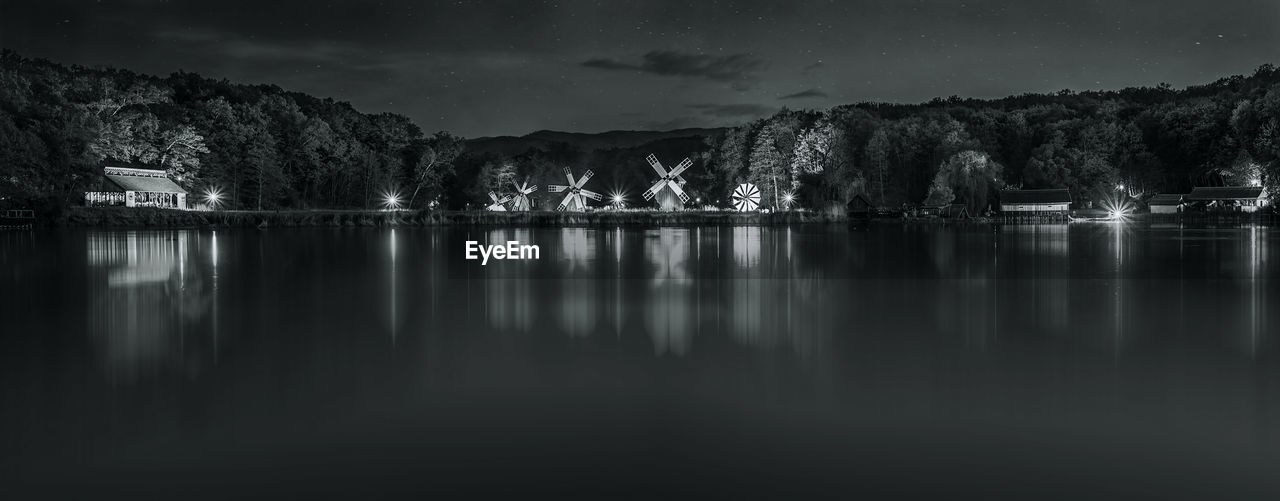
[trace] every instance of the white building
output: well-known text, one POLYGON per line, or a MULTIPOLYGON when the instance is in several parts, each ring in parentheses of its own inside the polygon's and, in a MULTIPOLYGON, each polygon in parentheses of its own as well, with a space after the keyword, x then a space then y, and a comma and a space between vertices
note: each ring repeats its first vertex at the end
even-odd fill
POLYGON ((107 206, 148 207, 179 209, 188 209, 187 200, 187 191, 169 179, 165 171, 159 170, 123 167, 104 167, 104 176, 107 181, 104 191, 86 192, 85 201, 87 206, 107 206))

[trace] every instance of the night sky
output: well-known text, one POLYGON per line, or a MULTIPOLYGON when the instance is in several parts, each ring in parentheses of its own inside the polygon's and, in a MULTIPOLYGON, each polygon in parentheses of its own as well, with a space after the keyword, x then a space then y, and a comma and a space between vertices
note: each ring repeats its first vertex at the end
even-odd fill
POLYGON ((541 129, 591 132, 615 129, 663 129, 734 124, 770 114, 780 108, 821 108, 863 101, 918 102, 951 95, 986 98, 1029 92, 1118 88, 1167 82, 1177 86, 1209 82, 1225 75, 1251 73, 1260 63, 1280 63, 1280 4, 1274 0, 1040 2, 990 1, 748 1, 484 1, 278 2, 34 1, 0 0, 0 43, 25 55, 84 65, 111 65, 164 76, 179 69, 243 83, 270 83, 319 96, 349 101, 365 112, 392 111, 410 116, 428 131, 443 129, 466 136, 518 135, 541 129))

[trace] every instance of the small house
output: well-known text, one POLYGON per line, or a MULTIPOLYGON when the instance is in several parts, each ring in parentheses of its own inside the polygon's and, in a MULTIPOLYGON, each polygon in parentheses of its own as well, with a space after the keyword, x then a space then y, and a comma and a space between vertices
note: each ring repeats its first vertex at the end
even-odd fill
POLYGON ((1254 212, 1266 204, 1263 195, 1264 188, 1260 186, 1233 186, 1229 187, 1197 187, 1184 197, 1184 201, 1200 204, 1212 211, 1227 211, 1254 212))
POLYGON ((103 191, 86 192, 85 201, 87 206, 104 206, 149 207, 176 209, 187 209, 187 191, 173 182, 163 170, 126 167, 104 167, 103 191))
POLYGON ((1009 189, 1000 191, 1000 203, 1001 211, 1007 213, 1068 213, 1072 200, 1068 189, 1021 189, 1017 190, 1009 189))
POLYGON ((873 205, 861 194, 855 194, 845 205, 847 215, 854 217, 869 217, 873 209, 873 205))
POLYGON ((1150 213, 1155 214, 1175 214, 1181 211, 1184 204, 1184 194, 1157 194, 1147 201, 1150 213))

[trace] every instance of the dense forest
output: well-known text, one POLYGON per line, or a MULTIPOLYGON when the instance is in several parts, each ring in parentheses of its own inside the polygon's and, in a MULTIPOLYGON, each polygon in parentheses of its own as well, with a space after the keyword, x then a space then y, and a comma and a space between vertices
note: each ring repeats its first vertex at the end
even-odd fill
MULTIPOLYGON (((877 205, 965 203, 975 210, 988 208, 1002 187, 1069 188, 1077 201, 1117 195, 1139 199, 1158 192, 1184 192, 1195 186, 1270 184, 1280 177, 1280 70, 1265 64, 1249 76, 1234 76, 1180 90, 1167 85, 1119 90, 1024 95, 992 100, 949 98, 914 105, 862 103, 820 111, 782 110, 773 116, 731 128, 619 147, 545 141, 520 153, 468 147, 469 142, 446 132, 426 133, 406 117, 392 113, 364 114, 345 103, 262 85, 243 85, 181 72, 162 78, 123 70, 65 66, 4 51, 0 65, 0 198, 73 204, 101 182, 100 167, 108 162, 164 169, 191 191, 221 190, 229 209, 378 208, 385 193, 397 193, 407 208, 484 206, 489 191, 510 191, 511 181, 528 179, 539 186, 564 182, 563 168, 597 173, 587 187, 603 193, 625 193, 631 206, 643 205, 639 196, 655 177, 643 159, 651 152, 670 167, 688 155, 696 164, 685 174, 687 191, 707 204, 725 206, 731 186, 748 180, 761 187, 765 207, 781 205, 786 194, 808 208, 840 203, 859 193, 877 205)), ((534 195, 535 208, 552 208, 559 202, 543 189, 534 195)))

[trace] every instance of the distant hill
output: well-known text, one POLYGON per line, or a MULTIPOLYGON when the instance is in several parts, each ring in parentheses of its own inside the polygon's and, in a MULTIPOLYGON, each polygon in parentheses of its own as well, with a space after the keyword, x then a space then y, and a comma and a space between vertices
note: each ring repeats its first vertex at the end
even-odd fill
POLYGON ((598 133, 582 133, 541 130, 520 137, 510 136, 484 137, 466 140, 467 151, 473 153, 491 153, 506 156, 518 155, 533 149, 545 151, 559 144, 565 144, 581 151, 589 151, 616 148, 622 149, 632 148, 656 141, 670 139, 700 138, 724 133, 724 128, 688 128, 668 131, 610 131, 598 133))

